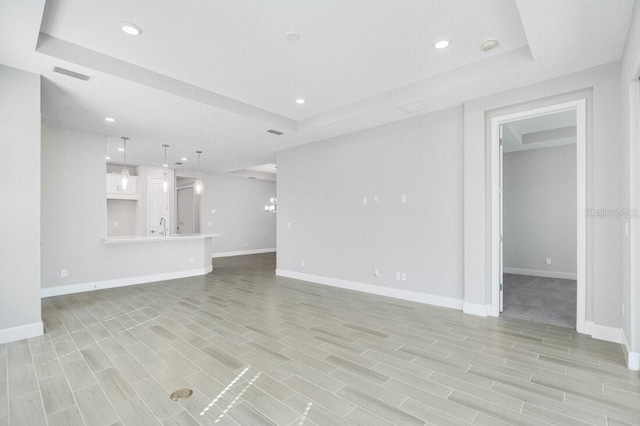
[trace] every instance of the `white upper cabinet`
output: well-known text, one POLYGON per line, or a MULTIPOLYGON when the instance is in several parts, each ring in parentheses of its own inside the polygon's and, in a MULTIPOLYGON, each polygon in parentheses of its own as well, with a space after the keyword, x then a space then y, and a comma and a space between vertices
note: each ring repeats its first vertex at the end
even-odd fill
POLYGON ((106 199, 113 199, 138 200, 138 176, 130 176, 128 184, 126 189, 123 189, 120 174, 114 173, 106 173, 106 199))

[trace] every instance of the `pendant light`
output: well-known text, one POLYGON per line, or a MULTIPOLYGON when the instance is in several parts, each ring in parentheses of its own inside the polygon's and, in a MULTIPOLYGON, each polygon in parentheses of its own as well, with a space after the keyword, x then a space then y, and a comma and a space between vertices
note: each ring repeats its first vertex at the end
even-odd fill
POLYGON ((204 185, 202 180, 200 176, 200 156, 202 152, 203 151, 195 151, 198 155, 198 171, 197 178, 194 185, 194 189, 196 193, 197 194, 201 194, 204 190, 204 185))
POLYGON ((106 134, 105 136, 105 159, 107 160, 111 160, 111 158, 108 153, 108 138, 106 134))
MULTIPOLYGON (((162 187, 165 194, 168 190, 169 185, 168 176, 165 168, 163 175, 162 187)), ((164 160, 163 167, 166 168, 168 167, 167 158, 167 148, 170 146, 166 144, 163 144, 164 150, 164 160)))
POLYGON ((123 168, 120 173, 121 177, 121 182, 123 191, 126 190, 129 182, 129 178, 130 176, 129 171, 126 166, 126 152, 127 154, 126 146, 127 140, 130 138, 126 137, 120 137, 123 141, 123 145, 124 151, 123 150, 124 158, 124 164, 123 168))

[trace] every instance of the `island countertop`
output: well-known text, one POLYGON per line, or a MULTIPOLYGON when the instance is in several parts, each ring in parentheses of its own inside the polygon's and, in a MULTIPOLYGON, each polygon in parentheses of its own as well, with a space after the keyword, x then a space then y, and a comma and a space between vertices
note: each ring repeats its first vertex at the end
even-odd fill
POLYGON ((138 235, 130 236, 126 236, 108 237, 103 240, 105 244, 114 244, 130 243, 151 242, 172 241, 183 240, 193 240, 209 238, 214 238, 223 234, 173 234, 166 236, 142 236, 138 235))

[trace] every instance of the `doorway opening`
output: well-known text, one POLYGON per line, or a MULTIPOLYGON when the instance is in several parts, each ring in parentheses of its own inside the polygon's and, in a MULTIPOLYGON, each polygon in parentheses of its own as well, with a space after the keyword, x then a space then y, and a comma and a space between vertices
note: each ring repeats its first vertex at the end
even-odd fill
POLYGON ((200 232, 200 197, 195 196, 194 187, 196 178, 182 177, 178 176, 176 179, 176 226, 175 233, 183 235, 196 234, 200 232))
POLYGON ((586 198, 586 100, 580 100, 492 118, 492 314, 574 328, 581 332, 585 327, 586 261, 586 222, 585 218, 586 198))

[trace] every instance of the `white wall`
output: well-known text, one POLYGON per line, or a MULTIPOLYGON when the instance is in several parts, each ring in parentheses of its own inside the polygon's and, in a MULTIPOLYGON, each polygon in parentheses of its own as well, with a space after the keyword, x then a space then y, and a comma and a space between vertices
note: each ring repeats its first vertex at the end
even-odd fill
POLYGON ((280 275, 305 274, 362 284, 374 292, 421 300, 427 295, 444 298, 438 300, 453 306, 463 298, 463 192, 463 115, 462 106, 283 151, 278 154, 278 246, 277 267, 280 275), (396 281, 395 272, 407 273, 407 281, 396 281), (407 195, 407 204, 401 204, 401 195, 407 195), (368 197, 368 204, 363 206, 363 197, 368 197), (379 277, 374 276, 374 269, 379 269, 379 277), (379 197, 379 203, 375 205, 373 197, 379 197))
POLYGON ((509 268, 549 272, 576 274, 577 250, 576 187, 576 144, 506 153, 503 157, 503 200, 504 267, 509 268), (552 265, 545 264, 545 258, 551 258, 552 265))
POLYGON ((57 128, 43 124, 42 135, 42 287, 94 281, 96 277, 104 274, 104 265, 102 241, 106 236, 107 218, 104 149, 104 135, 57 128), (61 278, 61 269, 68 269, 68 278, 61 278))
MULTIPOLYGON (((604 207, 615 209, 622 205, 623 147, 620 136, 620 63, 612 63, 573 74, 470 101, 465 104, 465 279, 465 302, 479 305, 491 304, 491 265, 490 160, 488 123, 492 117, 582 98, 587 98, 587 207, 596 209, 604 207)), ((622 302, 622 265, 623 221, 617 218, 608 220, 596 219, 587 221, 587 259, 586 319, 605 329, 609 335, 618 335, 622 324, 621 308, 622 302)))
MULTIPOLYGON (((452 298, 463 298, 468 311, 482 314, 491 303, 491 221, 489 127, 490 117, 583 98, 587 98, 587 207, 592 208, 617 208, 622 204, 623 148, 620 138, 620 63, 611 63, 584 71, 466 102, 463 111, 459 108, 435 113, 283 151, 278 156, 278 269, 311 276, 358 283, 452 298), (362 197, 380 196, 381 205, 362 207, 362 197), (408 282, 395 282, 395 271, 407 271, 408 282), (409 193, 409 203, 403 207, 397 200, 404 191, 409 193), (380 278, 373 277, 374 268, 380 269, 380 278)), ((623 221, 618 219, 602 220, 587 221, 587 318, 602 337, 618 340, 622 325, 622 251, 623 221)))
POLYGON ((276 186, 274 182, 222 174, 211 174, 202 176, 206 188, 200 197, 200 233, 217 233, 224 234, 214 239, 213 250, 215 254, 272 249, 276 247, 276 214, 264 212, 264 206, 276 193, 276 186))
POLYGON ((133 200, 107 199, 107 236, 125 236, 136 235, 136 208, 137 202, 133 200))
MULTIPOLYGON (((640 3, 636 2, 622 62, 620 95, 621 103, 621 110, 620 119, 622 127, 622 141, 626 160, 624 164, 624 207, 640 209, 640 93, 638 81, 640 73, 640 3)), ((628 351, 633 353, 629 359, 634 368, 640 369, 640 218, 635 217, 626 221, 629 227, 629 235, 625 235, 623 245, 624 252, 623 301, 625 314, 623 320, 624 333, 628 346, 628 351)))
POLYGON ((103 285, 105 281, 119 280, 130 277, 143 277, 153 275, 199 270, 210 266, 210 259, 203 259, 203 248, 210 254, 210 248, 203 247, 203 240, 192 241, 158 242, 105 245, 103 241, 107 234, 107 221, 104 146, 104 135, 42 125, 42 287, 51 293, 53 287, 92 283, 103 285), (68 271, 68 278, 62 278, 60 272, 63 268, 68 271))
POLYGON ((40 165, 40 76, 0 65, 0 140, 2 148, 2 163, 0 167, 0 198, 2 202, 2 219, 0 223, 0 305, 0 343, 34 336, 42 333, 40 294, 40 192, 41 188, 40 165))

